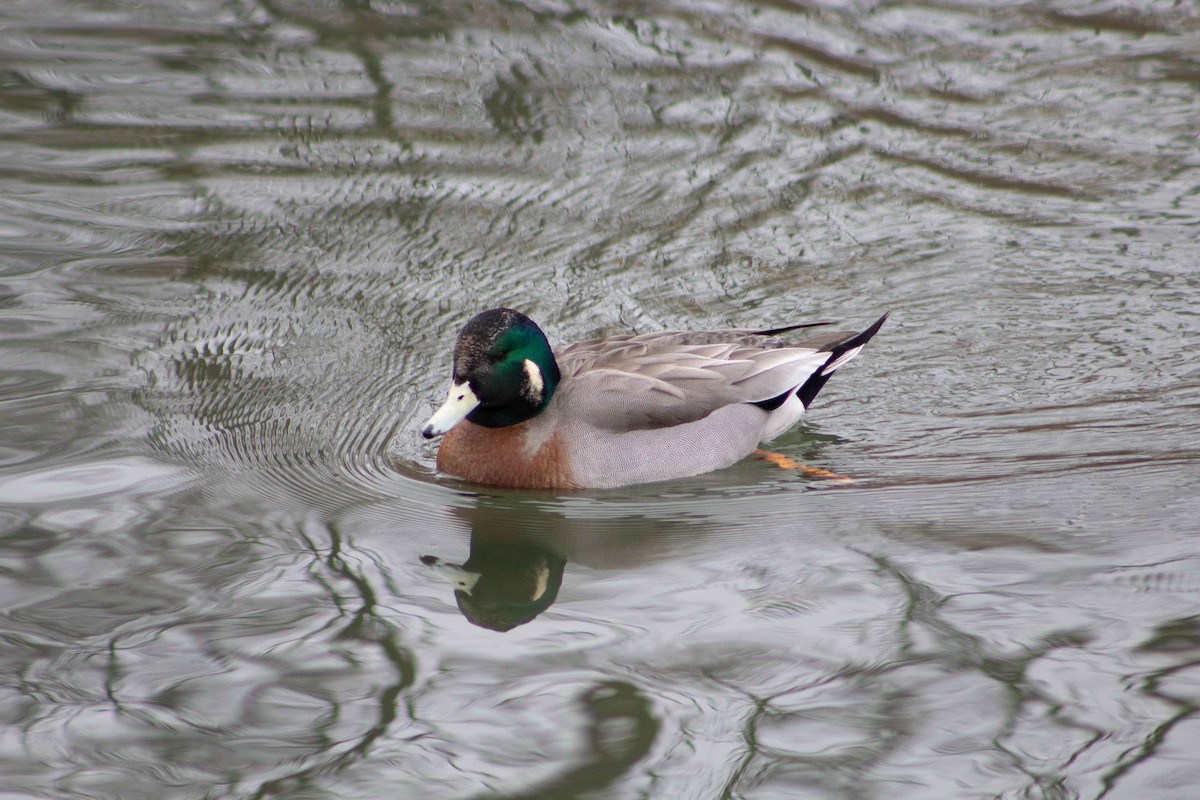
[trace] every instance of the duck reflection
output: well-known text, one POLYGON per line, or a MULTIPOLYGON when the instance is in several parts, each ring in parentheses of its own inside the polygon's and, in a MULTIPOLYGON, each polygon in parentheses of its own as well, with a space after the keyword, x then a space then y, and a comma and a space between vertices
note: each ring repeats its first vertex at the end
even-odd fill
MULTIPOLYGON (((459 495, 460 506, 446 508, 454 519, 452 526, 434 525, 427 533, 432 543, 419 558, 431 573, 450 585, 460 612, 472 624, 503 633, 532 621, 557 602, 568 561, 603 571, 633 569, 674 552, 685 542, 691 544, 744 518, 744 513, 728 502, 706 503, 706 490, 713 486, 725 488, 726 475, 693 479, 686 488, 674 487, 670 498, 664 498, 662 487, 638 488, 617 495, 564 497, 526 493, 510 493, 459 495), (469 532, 469 554, 465 560, 439 551, 449 540, 444 533, 449 528, 469 532)), ((742 466, 754 480, 760 479, 761 462, 748 462, 742 466)))
POLYGON ((562 582, 566 560, 546 547, 522 539, 516 535, 474 530, 471 536, 469 558, 462 564, 447 563, 434 556, 422 556, 421 561, 452 586, 459 610, 467 620, 478 626, 501 632, 505 632, 531 621, 550 607, 556 600, 562 582))

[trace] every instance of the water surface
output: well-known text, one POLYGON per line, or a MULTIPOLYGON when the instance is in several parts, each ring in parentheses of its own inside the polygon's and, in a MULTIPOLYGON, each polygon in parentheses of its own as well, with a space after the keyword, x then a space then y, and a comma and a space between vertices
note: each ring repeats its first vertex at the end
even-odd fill
POLYGON ((1065 2, 991 9, 970 3, 673 4, 17 1, 0 8, 0 758, 5 797, 96 798, 652 797, 657 798, 1189 798, 1200 783, 1200 369, 1195 358, 1200 300, 1200 16, 1187 4, 1065 2), (892 308, 890 323, 824 391, 803 425, 774 443, 783 455, 855 478, 851 485, 808 479, 759 460, 673 484, 562 494, 482 490, 439 475, 418 426, 444 394, 454 331, 476 311, 503 304, 526 310, 557 343, 630 330, 767 327, 818 318, 862 326, 892 308))

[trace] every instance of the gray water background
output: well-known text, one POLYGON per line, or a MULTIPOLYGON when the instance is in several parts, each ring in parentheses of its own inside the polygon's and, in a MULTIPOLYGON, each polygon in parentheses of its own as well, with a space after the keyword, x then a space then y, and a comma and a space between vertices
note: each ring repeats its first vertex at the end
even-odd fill
POLYGON ((1200 798, 1200 791, 1200 9, 1188 2, 654 3, 8 0, 0 12, 0 798, 1200 798), (836 319, 853 328, 891 308, 892 320, 775 450, 856 479, 849 485, 810 480, 755 459, 696 479, 610 492, 526 493, 483 490, 438 475, 417 427, 444 394, 454 331, 476 311, 500 304, 524 309, 559 343, 611 333, 836 319), (469 596, 451 586, 467 572, 482 576, 469 596))

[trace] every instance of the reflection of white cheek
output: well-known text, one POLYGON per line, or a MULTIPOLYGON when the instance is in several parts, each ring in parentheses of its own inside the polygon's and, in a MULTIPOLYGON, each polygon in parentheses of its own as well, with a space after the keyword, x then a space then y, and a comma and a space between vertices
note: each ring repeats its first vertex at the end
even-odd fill
POLYGON ((544 382, 541 371, 537 365, 530 359, 525 359, 523 364, 528 380, 528 384, 525 392, 526 398, 536 405, 540 405, 544 395, 544 382))

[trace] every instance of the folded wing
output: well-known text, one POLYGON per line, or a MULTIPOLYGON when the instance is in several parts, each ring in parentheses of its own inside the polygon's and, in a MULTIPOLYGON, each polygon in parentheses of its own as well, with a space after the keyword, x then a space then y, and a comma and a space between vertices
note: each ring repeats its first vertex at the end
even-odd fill
POLYGON ((662 333, 579 342, 555 353, 570 389, 572 402, 598 427, 621 431, 668 427, 704 418, 721 407, 737 403, 767 403, 797 390, 828 365, 835 346, 858 335, 853 332, 840 332, 793 344, 774 335, 734 329, 719 331, 662 333))

